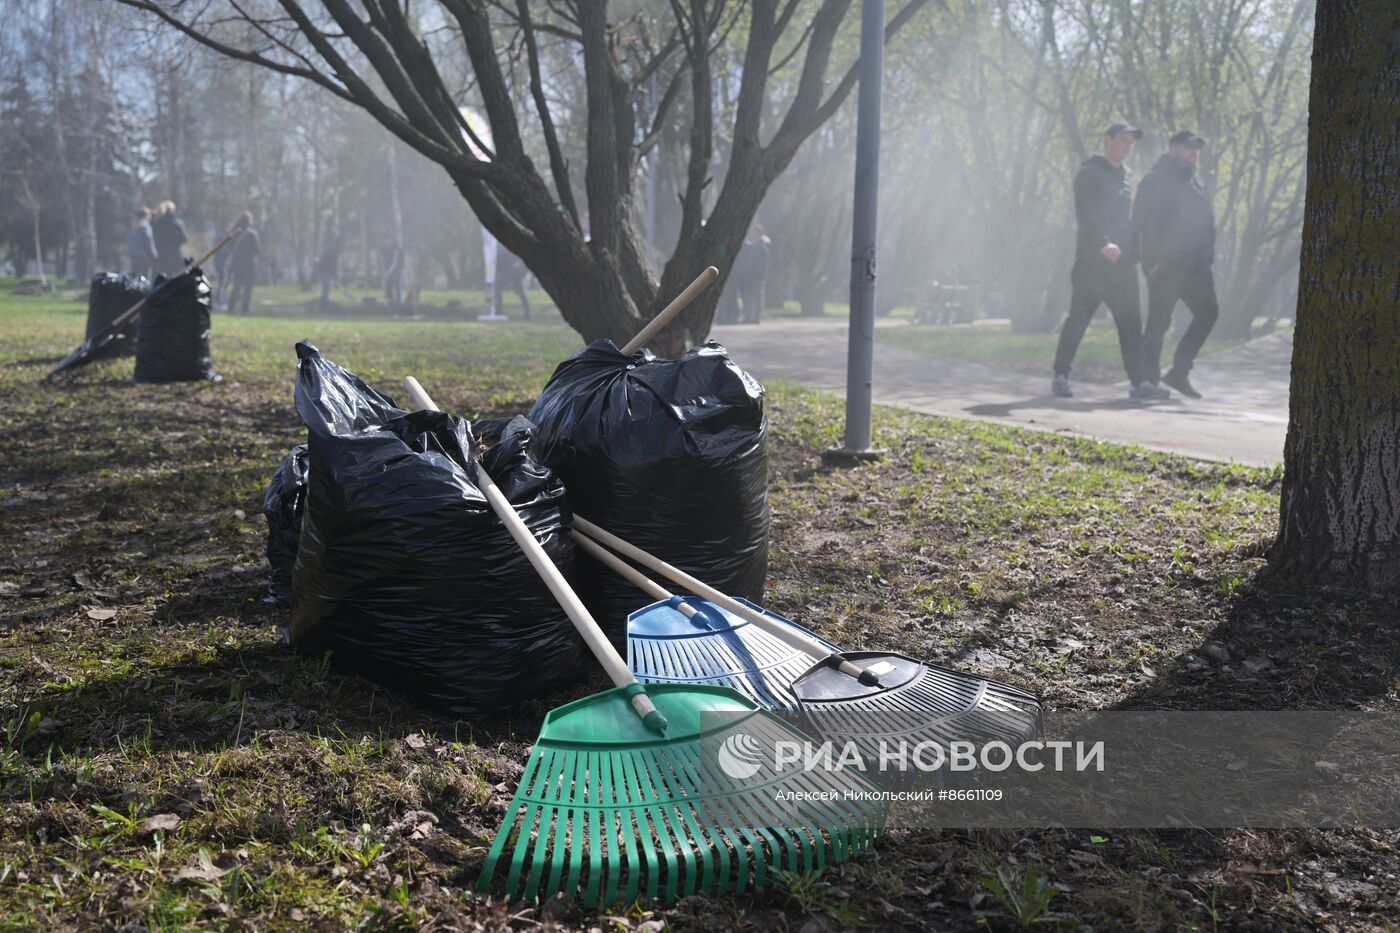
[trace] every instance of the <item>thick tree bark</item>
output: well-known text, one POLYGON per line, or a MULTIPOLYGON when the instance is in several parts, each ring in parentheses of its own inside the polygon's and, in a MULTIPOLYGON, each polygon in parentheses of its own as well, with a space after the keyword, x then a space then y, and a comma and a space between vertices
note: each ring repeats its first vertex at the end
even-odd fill
POLYGON ((1392 0, 1319 0, 1317 11, 1310 105, 1308 179, 1280 527, 1271 558, 1277 569, 1300 583, 1381 592, 1400 590, 1400 130, 1400 6, 1392 0))

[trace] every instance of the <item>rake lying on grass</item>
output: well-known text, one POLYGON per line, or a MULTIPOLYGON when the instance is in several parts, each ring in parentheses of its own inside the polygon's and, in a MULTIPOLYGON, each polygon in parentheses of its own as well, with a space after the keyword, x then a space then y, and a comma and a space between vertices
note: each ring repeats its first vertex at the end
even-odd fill
POLYGON ((628 648, 632 671, 648 683, 724 683, 775 709, 799 709, 807 721, 825 740, 853 742, 868 759, 906 744, 1002 741, 1015 745, 1040 735, 1043 727, 1039 698, 1018 688, 889 652, 844 652, 784 618, 729 596, 575 514, 573 535, 587 551, 650 594, 667 600, 629 616, 628 648), (668 605, 672 595, 599 546, 603 544, 711 603, 715 611, 694 615, 698 624, 668 605))
MULTIPOLYGON (((505 860, 509 864, 503 886, 508 896, 543 900, 560 891, 577 895, 590 906, 630 902, 641 896, 669 900, 697 893, 714 895, 764 886, 773 871, 810 872, 846 859, 869 844, 882 829, 886 809, 872 785, 856 772, 777 770, 778 743, 807 744, 811 740, 737 692, 723 687, 683 684, 641 686, 481 464, 475 459, 470 467, 489 504, 519 544, 615 684, 616 688, 566 704, 547 714, 507 814, 485 861, 478 888, 488 890, 505 860)), ((416 405, 437 410, 412 376, 405 384, 416 405)))
MULTIPOLYGON (((59 374, 103 357, 100 352, 115 340, 123 336, 126 328, 133 323, 153 295, 180 276, 176 276, 154 285, 148 293, 135 304, 112 320, 109 325, 86 340, 50 370, 44 381, 49 381, 59 374)), ((231 231, 203 256, 188 265, 180 275, 187 275, 200 268, 216 253, 240 234, 240 229, 231 231)))

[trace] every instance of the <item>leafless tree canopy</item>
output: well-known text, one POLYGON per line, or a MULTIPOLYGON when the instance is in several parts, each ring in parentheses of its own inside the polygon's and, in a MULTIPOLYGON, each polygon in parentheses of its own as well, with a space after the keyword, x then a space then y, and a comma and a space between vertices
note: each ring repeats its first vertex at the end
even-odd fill
MULTIPOLYGON (((227 56, 300 78, 364 109, 403 141, 444 168, 487 229, 530 267, 570 324, 587 338, 626 336, 708 263, 726 270, 764 194, 809 136, 841 106, 855 82, 856 64, 843 46, 849 44, 851 0, 672 0, 668 3, 607 4, 606 0, 515 2, 376 0, 325 0, 315 5, 290 0, 175 1, 121 0, 227 56), (688 149, 678 239, 659 272, 638 234, 635 207, 639 163, 677 120, 683 124, 688 149), (713 63, 721 55, 742 60, 735 105, 725 119, 733 150, 719 190, 711 193, 716 127, 713 63), (565 118, 586 120, 586 158, 581 199, 558 136, 561 103, 570 109, 565 118), (551 93, 551 67, 582 68, 584 94, 564 101, 551 93), (479 105, 486 119, 479 130, 465 112, 479 105), (522 60, 526 81, 515 73, 522 60)), ((707 333, 716 296, 711 292, 674 327, 669 343, 677 345, 683 332, 707 333)), ((886 32, 892 38, 928 1, 909 0, 890 17, 886 32)))

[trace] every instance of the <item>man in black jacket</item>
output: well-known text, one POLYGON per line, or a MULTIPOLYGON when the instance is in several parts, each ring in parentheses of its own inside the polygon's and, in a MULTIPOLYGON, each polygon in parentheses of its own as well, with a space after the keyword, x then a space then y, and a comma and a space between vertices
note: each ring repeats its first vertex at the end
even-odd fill
POLYGON ((1141 321, 1136 261, 1136 239, 1131 221, 1132 189, 1124 163, 1143 131, 1126 123, 1113 123, 1103 136, 1104 153, 1086 160, 1072 183, 1078 227, 1075 263, 1071 273, 1072 295, 1069 313, 1061 333, 1054 362, 1053 394, 1060 397, 1072 397, 1068 378, 1074 356, 1098 305, 1107 303, 1117 329, 1124 367, 1130 382, 1130 399, 1151 400, 1167 398, 1170 393, 1143 378, 1141 348, 1141 321))
POLYGON ((1148 315, 1143 339, 1144 375, 1151 382, 1163 382, 1190 398, 1201 398, 1187 377, 1194 361, 1220 314, 1213 281, 1215 226, 1212 203, 1195 169, 1205 140, 1190 130, 1182 130, 1170 138, 1168 149, 1140 184, 1133 210, 1133 222, 1141 237, 1141 259, 1148 285, 1148 315), (1192 321, 1176 347, 1172 369, 1163 376, 1159 368, 1163 342, 1178 300, 1184 301, 1192 315, 1192 321))
POLYGON ((228 305, 231 312, 249 314, 251 295, 255 280, 256 260, 261 251, 259 235, 253 225, 254 217, 251 211, 245 211, 238 219, 235 225, 241 234, 230 248, 231 253, 228 270, 231 286, 228 305))

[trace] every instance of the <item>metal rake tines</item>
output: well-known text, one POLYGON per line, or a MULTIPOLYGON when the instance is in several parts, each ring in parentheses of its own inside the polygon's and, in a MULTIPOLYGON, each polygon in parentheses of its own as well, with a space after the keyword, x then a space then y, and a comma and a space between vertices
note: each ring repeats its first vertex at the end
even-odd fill
MULTIPOLYGON (((796 711, 799 703, 792 689, 793 682, 813 665, 811 656, 767 632, 713 604, 707 604, 707 612, 720 616, 727 628, 720 630, 705 627, 705 619, 690 620, 665 600, 639 610, 629 617, 628 659, 631 670, 641 681, 663 683, 704 683, 730 687, 771 710, 796 711)), ((753 607, 775 621, 810 634, 779 615, 753 607)), ((817 640, 834 652, 836 648, 822 638, 817 640)))
MULTIPOLYGON (((764 887, 773 871, 812 872, 845 860, 869 844, 883 828, 884 803, 867 796, 873 789, 861 776, 790 769, 778 774, 770 761, 763 762, 758 773, 740 783, 720 770, 715 757, 696 741, 681 747, 634 749, 603 754, 564 747, 537 747, 484 867, 481 887, 485 887, 503 857, 510 860, 504 887, 509 898, 546 899, 563 890, 591 906, 633 901, 641 896, 668 901, 695 893, 718 894, 764 887), (781 802, 784 792, 803 799, 781 802)), ((762 747, 787 731, 768 733, 751 721, 744 728, 762 747)))

